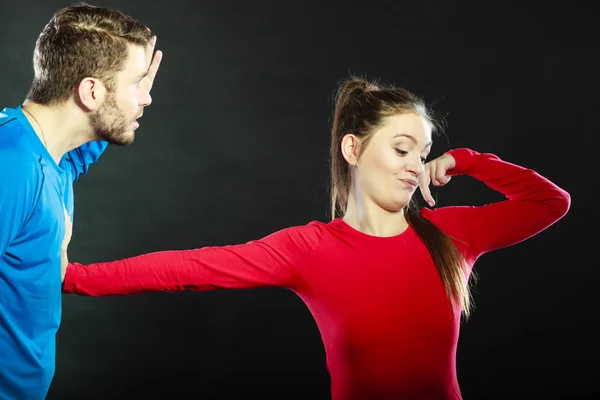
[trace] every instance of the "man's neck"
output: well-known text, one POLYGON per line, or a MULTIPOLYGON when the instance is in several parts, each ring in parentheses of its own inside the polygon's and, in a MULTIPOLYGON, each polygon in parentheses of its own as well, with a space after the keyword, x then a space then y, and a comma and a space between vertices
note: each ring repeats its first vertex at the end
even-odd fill
POLYGON ((54 161, 58 164, 61 158, 69 151, 95 139, 88 121, 88 117, 75 105, 68 101, 59 105, 46 106, 26 100, 22 106, 25 115, 42 143, 47 149, 54 161))

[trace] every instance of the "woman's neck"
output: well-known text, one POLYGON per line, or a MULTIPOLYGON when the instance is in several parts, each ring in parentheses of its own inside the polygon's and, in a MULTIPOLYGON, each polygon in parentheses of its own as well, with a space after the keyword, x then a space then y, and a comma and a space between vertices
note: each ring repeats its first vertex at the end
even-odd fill
POLYGON ((346 211, 343 217, 344 222, 359 231, 372 236, 387 237, 399 235, 407 229, 408 223, 404 214, 404 208, 396 212, 391 212, 382 208, 373 202, 367 199, 359 199, 350 193, 348 200, 346 211))

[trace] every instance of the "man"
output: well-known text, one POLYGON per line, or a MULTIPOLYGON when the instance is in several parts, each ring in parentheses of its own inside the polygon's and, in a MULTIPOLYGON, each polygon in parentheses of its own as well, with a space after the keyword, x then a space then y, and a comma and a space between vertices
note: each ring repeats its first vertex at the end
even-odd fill
POLYGON ((146 26, 119 12, 82 3, 56 12, 37 40, 34 55, 34 79, 24 105, 0 111, 0 340, 0 400, 36 400, 45 398, 54 374, 55 358, 55 338, 61 318, 61 253, 65 253, 73 212, 73 184, 100 156, 108 144, 127 145, 134 141, 134 132, 145 107, 151 103, 150 90, 163 55, 159 50, 153 55, 156 38, 146 26))

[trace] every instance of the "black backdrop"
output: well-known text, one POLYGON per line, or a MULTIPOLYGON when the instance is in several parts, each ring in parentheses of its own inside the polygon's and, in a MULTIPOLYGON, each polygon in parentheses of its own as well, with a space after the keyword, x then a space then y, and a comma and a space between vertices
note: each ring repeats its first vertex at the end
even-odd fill
MULTIPOLYGON (((77 183, 74 233, 69 259, 84 263, 111 260, 153 251, 241 243, 285 227, 328 218, 327 157, 333 95, 338 81, 352 73, 393 82, 414 91, 447 115, 449 140, 436 139, 432 156, 454 147, 469 147, 535 169, 570 192, 573 204, 568 216, 542 234, 516 246, 486 255, 475 265, 481 279, 475 292, 476 310, 470 322, 463 324, 457 360, 459 379, 465 399, 520 398, 576 398, 599 393, 596 385, 598 346, 596 284, 598 262, 595 254, 598 220, 591 188, 596 184, 597 86, 597 48, 592 27, 592 8, 570 3, 547 5, 427 0, 409 2, 255 1, 251 2, 174 0, 169 2, 113 1, 92 3, 122 9, 153 28, 165 57, 153 90, 153 105, 146 110, 134 144, 126 148, 110 147, 88 175, 77 183)), ((307 307, 292 293, 280 288, 202 293, 153 294, 99 298, 64 296, 63 322, 58 335, 57 370, 48 399, 171 398, 239 398, 246 397, 327 399, 330 391, 321 339, 307 307)), ((32 0, 21 4, 0 0, 0 104, 13 107, 23 100, 32 77, 31 57, 35 39, 53 12, 69 2, 32 0)), ((498 195, 470 178, 458 177, 437 193, 439 205, 478 204, 499 200, 498 195)))

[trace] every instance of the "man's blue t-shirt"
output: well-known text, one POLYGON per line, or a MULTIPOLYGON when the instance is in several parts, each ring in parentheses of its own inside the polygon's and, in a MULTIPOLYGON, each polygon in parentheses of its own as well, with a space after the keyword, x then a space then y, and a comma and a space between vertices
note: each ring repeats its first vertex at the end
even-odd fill
POLYGON ((86 174, 90 165, 95 162, 106 148, 108 143, 101 141, 91 142, 69 152, 56 164, 22 112, 21 107, 4 109, 0 114, 0 400, 40 400, 46 397, 55 370, 55 340, 61 317, 61 246, 65 233, 64 208, 73 219, 73 184, 79 176, 86 174))

